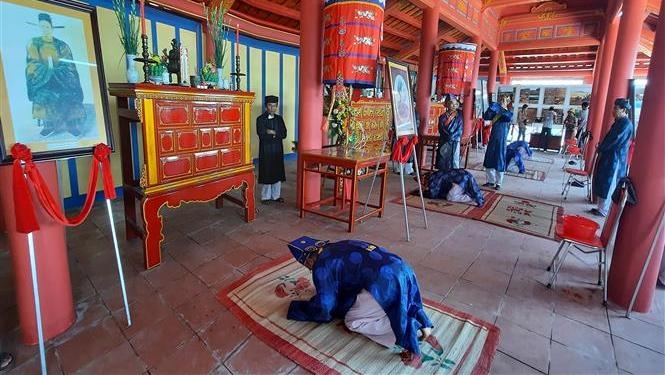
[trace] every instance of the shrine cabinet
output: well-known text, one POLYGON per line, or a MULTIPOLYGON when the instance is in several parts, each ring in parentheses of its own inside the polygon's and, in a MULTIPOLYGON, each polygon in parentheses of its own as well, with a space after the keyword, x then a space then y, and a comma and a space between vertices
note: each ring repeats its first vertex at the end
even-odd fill
POLYGON ((162 206, 177 207, 184 202, 199 202, 215 200, 219 206, 225 198, 244 207, 245 221, 250 222, 255 218, 254 197, 255 178, 250 151, 250 108, 255 96, 250 92, 215 90, 139 83, 135 84, 109 84, 109 93, 117 98, 122 166, 124 208, 127 240, 139 237, 143 239, 145 266, 147 270, 161 263, 162 221, 159 211, 162 206), (240 189, 240 198, 226 194, 234 189, 240 189))

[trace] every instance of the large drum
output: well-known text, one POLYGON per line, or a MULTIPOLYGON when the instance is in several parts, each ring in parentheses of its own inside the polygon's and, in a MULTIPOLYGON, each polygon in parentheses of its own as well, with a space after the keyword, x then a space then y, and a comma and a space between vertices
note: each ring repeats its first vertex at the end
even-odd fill
POLYGON ((374 87, 375 83, 377 61, 380 49, 385 0, 326 0, 323 14, 324 24, 324 36, 323 83, 328 84, 336 84, 339 77, 344 84, 362 88, 374 87))
POLYGON ((436 92, 439 96, 447 94, 461 95, 464 87, 464 82, 470 82, 472 77, 476 50, 476 44, 470 43, 450 43, 442 45, 438 53, 437 81, 436 88, 436 92))

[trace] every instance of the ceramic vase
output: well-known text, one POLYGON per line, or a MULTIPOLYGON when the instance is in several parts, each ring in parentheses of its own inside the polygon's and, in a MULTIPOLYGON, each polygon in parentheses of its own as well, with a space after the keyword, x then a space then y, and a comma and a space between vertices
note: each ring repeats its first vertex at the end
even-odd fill
POLYGON ((127 80, 128 83, 137 83, 139 80, 139 74, 137 69, 136 68, 134 59, 137 55, 129 54, 127 55, 126 56, 126 62, 127 68, 126 72, 127 80))
POLYGON ((162 83, 167 85, 170 84, 170 75, 168 71, 167 70, 164 70, 163 74, 162 72, 162 83))
POLYGON ((222 89, 226 89, 225 84, 225 80, 223 77, 223 68, 217 68, 217 88, 222 89))

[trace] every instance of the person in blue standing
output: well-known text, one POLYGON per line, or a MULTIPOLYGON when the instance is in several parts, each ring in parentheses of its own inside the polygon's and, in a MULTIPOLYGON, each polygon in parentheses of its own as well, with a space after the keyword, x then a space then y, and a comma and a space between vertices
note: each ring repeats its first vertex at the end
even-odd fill
POLYGON ((292 301, 288 310, 287 318, 293 320, 326 323, 336 318, 344 319, 345 325, 350 331, 359 333, 389 349, 396 345, 401 348, 400 357, 405 365, 418 368, 422 363, 421 358, 420 341, 426 342, 435 350, 441 350, 441 346, 432 334, 433 325, 425 312, 415 274, 411 266, 398 256, 381 247, 359 240, 345 240, 333 243, 304 236, 289 243, 289 248, 295 259, 311 270, 316 293, 310 300, 292 301))
POLYGON ((436 165, 438 170, 442 171, 446 171, 459 168, 460 160, 460 141, 463 129, 463 118, 462 113, 459 109, 459 102, 453 95, 448 95, 444 103, 446 110, 438 119, 439 140, 439 144, 436 157, 436 165))
POLYGON ((510 95, 503 95, 498 102, 493 102, 483 115, 483 119, 492 121, 492 125, 490 136, 485 155, 483 165, 486 170, 487 181, 483 186, 488 187, 492 187, 496 190, 500 190, 506 168, 506 147, 508 132, 511 124, 513 113, 508 109, 511 103, 511 99, 510 95))
POLYGON ((594 215, 603 217, 607 215, 611 202, 611 195, 616 186, 616 182, 627 175, 628 160, 628 156, 630 144, 633 137, 634 127, 628 115, 631 108, 628 99, 623 98, 619 98, 615 100, 613 109, 614 121, 610 129, 597 147, 597 160, 593 178, 593 193, 597 201, 597 207, 590 209, 589 212, 594 215))

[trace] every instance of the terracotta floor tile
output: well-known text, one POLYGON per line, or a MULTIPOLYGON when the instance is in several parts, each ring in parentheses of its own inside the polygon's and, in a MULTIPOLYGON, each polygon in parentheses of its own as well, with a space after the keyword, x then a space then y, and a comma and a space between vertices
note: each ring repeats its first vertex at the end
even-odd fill
POLYGON ((277 352, 273 351, 269 351, 267 345, 254 336, 251 336, 231 357, 224 362, 227 368, 233 373, 246 374, 287 374, 295 368, 296 364, 291 361, 277 352))
POLYGON ((221 312, 225 310, 225 307, 217 300, 215 295, 208 290, 205 291, 183 304, 179 306, 176 310, 179 315, 189 326, 193 330, 198 333, 205 331, 218 317, 221 312))
POLYGON ((217 319, 201 336, 207 346, 215 355, 219 359, 224 360, 236 350, 251 334, 249 330, 236 318, 228 311, 224 311, 219 314, 217 319))
POLYGON ((127 323, 126 314, 124 309, 117 310, 113 313, 113 317, 127 338, 132 338, 136 333, 169 315, 172 314, 171 308, 162 300, 160 296, 153 294, 130 304, 130 314, 132 321, 131 327, 127 323))
POLYGON ((124 342, 102 356, 99 357, 77 371, 80 374, 140 374, 147 370, 147 367, 138 356, 128 342, 124 342))
POLYGON ((455 285, 447 298, 472 306, 479 308, 477 309, 488 311, 494 313, 498 312, 503 294, 499 294, 488 292, 477 284, 469 282, 461 279, 460 282, 455 285))
POLYGON ((124 338, 120 330, 113 319, 109 317, 98 324, 81 332, 67 341, 57 346, 56 350, 62 363, 63 370, 69 373, 74 372, 99 357, 104 355, 117 346, 124 342, 124 338))
MULTIPOLYGON (((155 290, 141 274, 133 277, 129 277, 125 279, 125 285, 128 302, 130 304, 136 301, 139 301, 146 297, 154 294, 155 290)), ((121 287, 119 284, 104 290, 100 293, 104 303, 110 311, 115 311, 119 309, 124 309, 124 304, 121 287)))
POLYGON ((665 374, 665 357, 664 355, 638 345, 632 343, 615 336, 613 338, 617 361, 619 368, 634 374, 665 374))
POLYGON ((445 298, 441 303, 445 306, 451 307, 466 313, 490 323, 495 323, 497 316, 496 311, 490 311, 477 306, 472 306, 458 301, 451 298, 445 298))
POLYGON ((181 278, 170 282, 156 291, 171 308, 176 308, 201 293, 208 290, 205 284, 195 276, 190 273, 187 273, 181 278))
POLYGON ((446 297, 457 281, 457 277, 423 266, 415 265, 414 268, 420 288, 443 297, 446 297))
POLYGON ((585 354, 574 348, 562 345, 556 342, 552 342, 551 349, 551 361, 549 374, 598 374, 602 375, 609 374, 618 374, 618 369, 615 362, 609 362, 600 360, 595 356, 590 356, 585 354))
POLYGON ((608 314, 610 320, 611 332, 613 336, 618 336, 626 340, 648 348, 665 355, 665 329, 661 326, 645 322, 639 319, 627 319, 624 312, 619 313, 610 310, 608 314))
POLYGON ((193 274, 203 281, 208 286, 210 286, 224 282, 230 279, 234 279, 234 273, 240 276, 240 272, 236 270, 236 268, 227 261, 221 257, 219 257, 203 265, 193 271, 193 274))
POLYGON ((503 318, 510 321, 515 324, 530 331, 537 333, 545 337, 551 337, 552 326, 555 316, 551 308, 546 308, 533 303, 507 296, 505 295, 499 315, 503 318))
POLYGON ((167 315, 166 317, 143 329, 130 339, 130 343, 139 355, 142 361, 147 364, 149 368, 155 367, 162 361, 164 357, 167 357, 185 342, 194 336, 194 332, 183 324, 180 320, 173 315, 167 315))
POLYGON ((501 330, 501 337, 498 348, 504 353, 542 372, 547 372, 549 367, 550 347, 550 339, 524 329, 506 320, 499 318, 497 324, 501 330))
MULTIPOLYGON (((3 372, 3 375, 8 374, 14 375, 35 374, 41 374, 41 359, 37 351, 35 355, 34 355, 21 361, 17 360, 16 353, 12 351, 15 357, 15 362, 7 372, 3 372)), ((63 369, 57 357, 55 347, 46 348, 46 370, 48 374, 59 374, 63 373, 63 369)))
POLYGON ((615 361, 613 353, 611 337, 608 333, 596 329, 579 322, 560 315, 556 315, 553 325, 552 334, 552 340, 560 343, 590 357, 607 362, 614 363, 615 361))
POLYGON ((490 371, 491 374, 498 375, 516 375, 514 374, 531 375, 540 374, 542 373, 527 365, 505 354, 501 351, 497 351, 495 354, 490 371))
POLYGON ((198 337, 195 336, 164 358, 155 368, 150 371, 151 374, 207 374, 216 369, 219 364, 213 357, 212 353, 208 351, 198 337))
POLYGON ((554 312, 558 315, 562 315, 574 320, 581 322, 603 331, 609 332, 609 322, 607 317, 606 308, 602 307, 602 297, 592 303, 582 304, 572 301, 559 298, 556 299, 554 312))
POLYGON ((169 257, 163 257, 162 262, 159 266, 143 272, 143 275, 154 288, 160 288, 172 281, 182 278, 182 277, 189 272, 179 263, 169 257))
POLYGON ((495 270, 493 268, 474 262, 466 272, 462 275, 462 279, 469 281, 487 291, 494 294, 502 295, 506 292, 510 279, 510 269, 508 273, 495 270))

